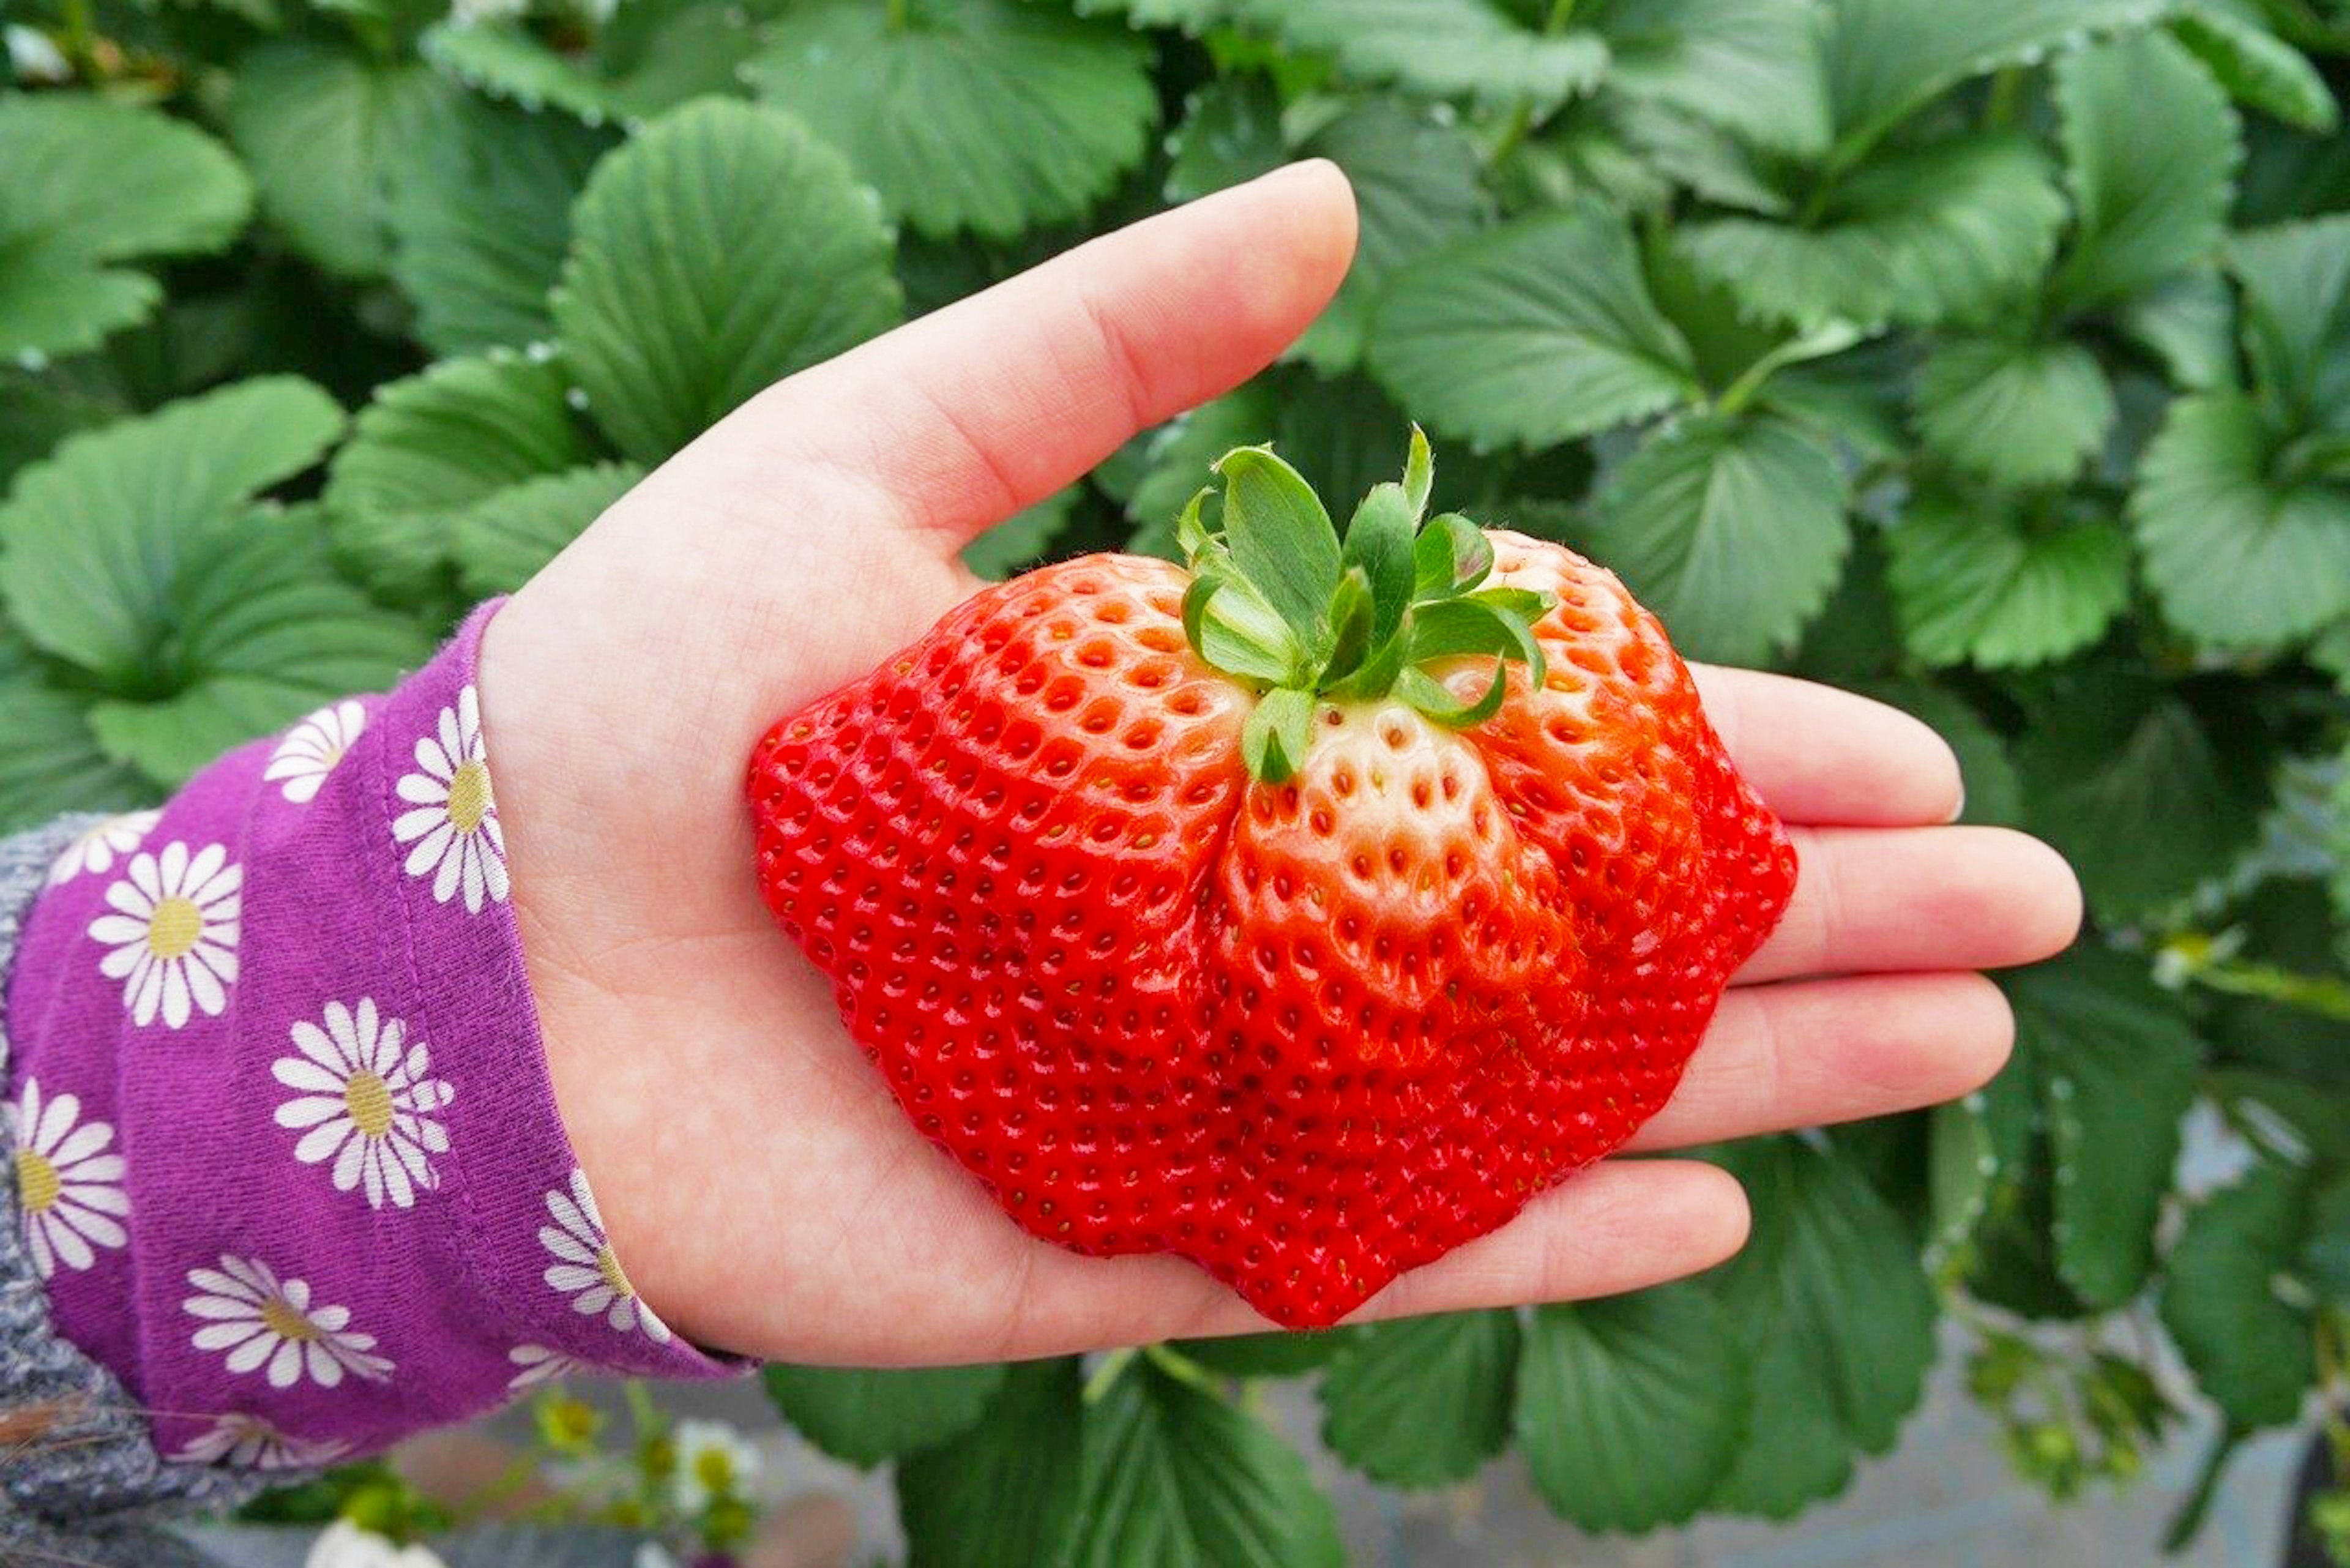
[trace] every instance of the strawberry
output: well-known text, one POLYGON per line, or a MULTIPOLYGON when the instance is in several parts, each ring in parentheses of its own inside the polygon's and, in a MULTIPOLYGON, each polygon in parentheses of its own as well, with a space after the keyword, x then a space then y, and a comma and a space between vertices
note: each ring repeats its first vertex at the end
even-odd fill
POLYGON ((1785 908, 1796 868, 1784 832, 1733 771, 1663 629, 1608 573, 1555 545, 1426 512, 1431 464, 1416 431, 1403 483, 1376 486, 1340 536, 1312 489, 1266 448, 1229 452, 1178 526, 1189 563, 1092 555, 983 590, 880 669, 779 722, 760 742, 748 773, 763 894, 782 928, 832 980, 843 1015, 910 1116, 1033 1234, 1090 1255, 1167 1251, 1195 1260, 1284 1326, 1332 1324, 1395 1276, 1503 1223, 1538 1192, 1618 1147, 1669 1096, 1727 982, 1785 908))

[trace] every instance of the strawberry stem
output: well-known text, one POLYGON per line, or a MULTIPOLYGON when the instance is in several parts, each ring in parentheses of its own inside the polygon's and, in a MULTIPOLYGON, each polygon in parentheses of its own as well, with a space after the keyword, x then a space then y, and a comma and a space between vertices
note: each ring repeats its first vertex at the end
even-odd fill
POLYGON ((1271 784, 1284 782, 1302 765, 1321 702, 1399 700, 1435 722, 1465 729, 1491 719, 1505 695, 1507 664, 1524 662, 1537 684, 1544 678, 1544 654, 1531 629, 1553 601, 1529 590, 1483 587, 1494 561, 1484 530, 1458 513, 1426 517, 1434 472, 1428 441, 1414 426, 1402 482, 1375 485, 1355 512, 1342 538, 1312 486, 1268 446, 1237 447, 1212 465, 1224 486, 1196 493, 1177 521, 1177 535, 1194 577, 1182 604, 1186 636, 1203 660, 1258 691, 1259 702, 1243 731, 1243 753, 1253 777, 1271 784), (1492 656, 1493 675, 1481 696, 1465 702, 1446 687, 1431 666, 1467 656, 1492 656))

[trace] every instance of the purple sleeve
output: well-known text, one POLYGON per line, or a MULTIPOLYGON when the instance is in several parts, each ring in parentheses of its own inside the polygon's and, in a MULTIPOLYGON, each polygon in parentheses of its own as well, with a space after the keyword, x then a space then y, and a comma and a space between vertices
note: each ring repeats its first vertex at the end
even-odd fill
POLYGON ((519 942, 473 678, 480 634, 495 604, 481 608, 434 660, 389 695, 344 701, 213 764, 160 811, 110 819, 75 842, 28 918, 6 1000, 22 1218, 60 1331, 119 1376, 152 1415, 157 1448, 181 1460, 276 1469, 353 1456, 496 1406, 533 1383, 584 1366, 668 1376, 723 1376, 733 1370, 681 1342, 632 1293, 557 1116, 519 942))

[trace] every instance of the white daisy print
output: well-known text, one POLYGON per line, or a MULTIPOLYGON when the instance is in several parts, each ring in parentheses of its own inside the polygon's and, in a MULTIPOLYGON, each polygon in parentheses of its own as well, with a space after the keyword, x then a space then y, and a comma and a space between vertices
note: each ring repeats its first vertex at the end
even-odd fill
POLYGON ((212 1427, 191 1440, 172 1457, 179 1462, 210 1464, 260 1470, 318 1468, 334 1463, 348 1452, 350 1445, 342 1439, 311 1440, 292 1437, 261 1417, 238 1413, 218 1417, 212 1427))
POLYGON ((136 1024, 145 1026, 160 1016, 168 1028, 182 1028, 196 1012, 215 1017, 224 1010, 226 987, 237 979, 241 867, 228 864, 226 847, 213 844, 192 853, 185 843, 172 842, 158 855, 141 851, 130 861, 125 877, 109 885, 104 897, 112 912, 91 922, 88 935, 112 950, 99 961, 101 974, 124 982, 123 1000, 136 1024))
POLYGON ((583 1315, 601 1314, 611 1328, 625 1333, 639 1329, 657 1343, 668 1344, 672 1333, 636 1294, 609 1242, 584 1172, 575 1168, 569 1179, 569 1192, 548 1191, 545 1202, 556 1225, 542 1226, 537 1233, 542 1244, 557 1261, 546 1271, 544 1280, 553 1290, 570 1297, 573 1309, 583 1315))
POLYGON ((111 869, 117 859, 134 851, 161 818, 161 810, 148 810, 110 815, 94 824, 75 837, 51 866, 47 878, 50 887, 61 886, 84 873, 101 875, 111 869))
POLYGON ((510 890, 504 846, 486 764, 476 689, 469 684, 461 691, 456 707, 440 711, 437 735, 419 739, 414 753, 420 771, 402 775, 396 787, 400 798, 415 807, 396 818, 391 828, 398 843, 411 846, 403 867, 411 877, 432 876, 433 898, 445 904, 461 890, 468 913, 479 913, 485 899, 503 902, 510 890))
POLYGON ((402 1020, 380 1017, 374 1000, 362 997, 355 1008, 332 1001, 324 1007, 324 1029, 305 1020, 292 1025, 291 1037, 301 1054, 279 1058, 272 1067, 276 1081, 299 1094, 277 1106, 275 1119, 281 1127, 307 1130, 295 1147, 295 1158, 307 1165, 333 1159, 332 1182, 338 1192, 361 1188, 370 1208, 411 1208, 417 1189, 432 1190, 439 1183, 430 1159, 451 1147, 445 1127, 432 1116, 454 1098, 452 1085, 429 1075, 429 1052, 423 1041, 408 1041, 402 1020))
POLYGON ((356 700, 345 700, 310 714, 289 729, 270 755, 263 775, 265 782, 279 782, 285 800, 305 805, 316 797, 326 780, 363 733, 368 720, 364 707, 356 700))
POLYGON ((517 1391, 542 1384, 557 1381, 578 1375, 586 1370, 584 1364, 573 1356, 543 1345, 527 1344, 515 1346, 508 1352, 508 1358, 518 1369, 509 1380, 508 1390, 517 1391))
POLYGON ((36 1078, 26 1078, 18 1104, 4 1107, 15 1151, 17 1201, 39 1278, 50 1279, 59 1265, 77 1271, 90 1269, 96 1259, 95 1248, 121 1249, 128 1241, 121 1220, 130 1209, 123 1186, 126 1161, 119 1152, 108 1152, 115 1135, 109 1123, 82 1119, 77 1096, 58 1094, 44 1102, 36 1078))
POLYGON ((372 1353, 377 1343, 374 1335, 349 1330, 350 1311, 342 1305, 315 1305, 307 1282, 281 1278, 264 1262, 223 1254, 219 1269, 190 1270, 187 1282, 200 1293, 184 1301, 182 1309, 203 1324, 191 1337, 196 1350, 226 1352, 225 1365, 231 1373, 244 1374, 264 1368, 272 1387, 287 1388, 306 1378, 324 1387, 338 1386, 347 1374, 365 1379, 382 1379, 391 1373, 393 1363, 372 1353))

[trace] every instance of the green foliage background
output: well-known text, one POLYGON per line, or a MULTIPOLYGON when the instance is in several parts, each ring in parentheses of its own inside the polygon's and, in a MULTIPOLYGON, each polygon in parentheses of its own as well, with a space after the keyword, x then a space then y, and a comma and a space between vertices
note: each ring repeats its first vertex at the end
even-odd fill
POLYGON ((1877 692, 1941 727, 1967 762, 1970 819, 2028 826, 2080 867, 2095 929, 2075 954, 2013 978, 2018 1060, 1989 1092, 1934 1113, 1721 1151, 1755 1196, 1754 1243, 1712 1276, 1627 1299, 1073 1362, 927 1374, 775 1373, 776 1403, 813 1441, 858 1464, 892 1460, 919 1563, 1315 1565, 1342 1556, 1335 1519, 1300 1459, 1232 1396, 1253 1377, 1315 1376, 1333 1450, 1395 1487, 1453 1482, 1514 1445, 1549 1504, 1586 1530, 1640 1532, 1710 1511, 1791 1516, 1896 1441, 1951 1314, 2018 1464, 2060 1494, 2127 1471, 2172 1415, 2126 1330, 2158 1314, 2235 1437, 2342 1401, 2350 1275, 2350 173, 2336 99, 2350 46, 2346 0, 634 0, 618 9, 431 0, 49 0, 16 10, 0 140, 0 826, 155 799, 222 749, 415 665, 471 598, 516 586, 643 472, 758 387, 1117 223, 1308 154, 1336 159, 1362 197, 1363 250, 1339 301, 1291 358, 974 545, 983 570, 1101 545, 1167 550, 1172 512, 1224 446, 1270 437, 1328 493, 1357 492, 1395 466, 1408 413, 1437 438, 1447 505, 1570 543, 1617 567, 1692 656, 1768 664, 1877 692), (2211 1103, 2255 1154, 2220 1192, 2173 1190, 2181 1116, 2211 1103))

